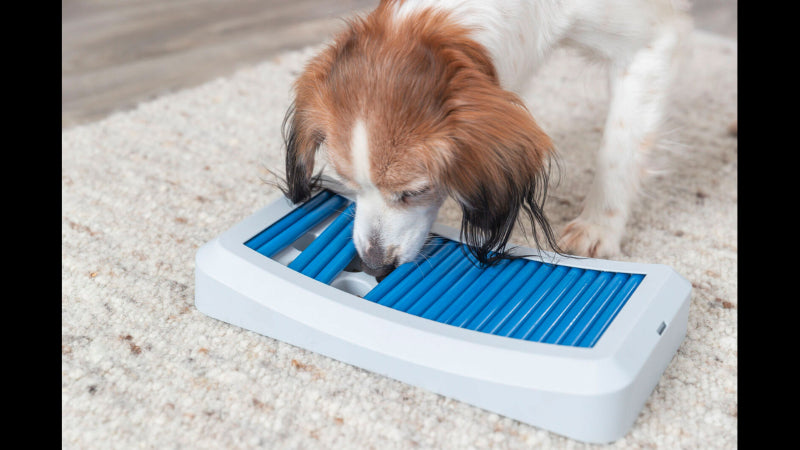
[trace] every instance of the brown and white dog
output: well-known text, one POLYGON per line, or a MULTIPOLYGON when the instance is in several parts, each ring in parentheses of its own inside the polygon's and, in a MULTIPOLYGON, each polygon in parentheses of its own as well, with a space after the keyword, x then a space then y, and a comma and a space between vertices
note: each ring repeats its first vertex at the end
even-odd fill
POLYGON ((462 237, 481 263, 491 263, 504 254, 511 231, 518 219, 530 219, 537 246, 579 255, 608 257, 618 253, 625 225, 643 173, 643 157, 655 141, 674 67, 673 56, 688 22, 685 7, 666 0, 384 0, 371 14, 349 21, 347 29, 309 62, 294 85, 294 101, 283 126, 286 143, 286 195, 294 202, 306 201, 315 187, 314 163, 317 150, 323 148, 340 181, 356 194, 354 242, 366 272, 379 275, 417 256, 445 198, 450 195, 463 208, 462 237), (518 95, 554 47, 563 44, 575 46, 608 63, 611 100, 594 179, 581 214, 566 226, 557 240, 542 210, 554 146, 518 95))

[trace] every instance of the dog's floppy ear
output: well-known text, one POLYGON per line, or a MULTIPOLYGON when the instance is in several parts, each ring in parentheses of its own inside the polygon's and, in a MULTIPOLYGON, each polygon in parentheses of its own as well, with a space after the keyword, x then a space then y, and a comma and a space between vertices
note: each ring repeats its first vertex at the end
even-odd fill
POLYGON ((500 88, 492 80, 482 77, 471 77, 469 86, 458 88, 451 99, 448 132, 448 142, 441 175, 446 190, 460 205, 462 209, 461 239, 471 247, 477 260, 484 265, 493 263, 506 256, 506 245, 521 210, 531 223, 533 238, 541 250, 544 244, 559 252, 554 235, 542 209, 546 194, 550 165, 550 158, 554 151, 551 140, 541 129, 517 96, 500 88))
POLYGON ((315 156, 320 146, 326 139, 326 130, 330 130, 333 123, 343 123, 342 105, 346 105, 353 93, 345 86, 341 88, 341 72, 352 70, 343 62, 352 51, 356 40, 355 24, 361 23, 357 20, 353 20, 348 28, 338 35, 334 41, 309 60, 294 85, 294 101, 287 111, 283 124, 283 137, 286 147, 286 186, 283 193, 295 203, 308 199, 319 184, 321 174, 313 175, 315 156))
POLYGON ((317 187, 319 180, 319 176, 313 176, 315 156, 318 149, 324 138, 323 134, 308 117, 308 113, 304 109, 298 110, 296 101, 289 108, 284 119, 282 130, 286 149, 286 185, 283 193, 294 203, 302 202, 308 199, 317 187))

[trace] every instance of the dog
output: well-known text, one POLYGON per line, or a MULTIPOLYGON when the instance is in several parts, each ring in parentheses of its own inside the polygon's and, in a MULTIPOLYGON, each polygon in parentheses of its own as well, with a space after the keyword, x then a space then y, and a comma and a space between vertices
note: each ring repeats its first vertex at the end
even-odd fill
POLYGON ((314 174, 315 156, 322 148, 339 181, 354 193, 356 204, 353 240, 365 272, 380 276, 419 255, 443 201, 451 196, 462 210, 461 237, 480 264, 489 265, 508 255, 507 242, 518 219, 530 221, 537 247, 552 249, 558 253, 594 257, 617 256, 627 220, 645 171, 645 156, 655 144, 675 66, 675 53, 689 26, 688 6, 668 0, 384 0, 369 14, 348 20, 346 28, 309 61, 293 85, 294 97, 282 127, 286 148, 285 195, 295 203, 307 200, 318 186, 320 174, 314 174), (552 140, 536 122, 520 96, 533 74, 559 45, 578 47, 590 58, 607 62, 611 98, 603 137, 596 159, 596 173, 580 214, 566 225, 558 240, 543 211, 552 160, 557 157, 552 140))

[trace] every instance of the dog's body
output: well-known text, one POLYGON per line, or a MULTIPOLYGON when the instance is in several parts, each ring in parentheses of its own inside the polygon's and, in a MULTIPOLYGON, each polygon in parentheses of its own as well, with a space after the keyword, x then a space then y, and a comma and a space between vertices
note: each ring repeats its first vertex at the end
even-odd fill
POLYGON ((353 20, 336 41, 310 61, 295 85, 295 101, 287 116, 287 195, 294 201, 306 200, 313 186, 314 154, 322 144, 340 180, 357 194, 354 242, 368 272, 382 273, 417 256, 444 199, 451 195, 463 208, 462 234, 480 262, 487 263, 502 255, 520 211, 531 220, 538 245, 540 234, 550 247, 574 254, 607 257, 618 253, 622 234, 643 173, 643 158, 656 140, 674 67, 674 54, 689 21, 684 10, 669 0, 387 0, 366 17, 353 20), (553 147, 518 96, 552 49, 563 43, 579 47, 589 55, 608 62, 611 101, 593 183, 581 214, 565 227, 558 244, 542 211, 553 147))

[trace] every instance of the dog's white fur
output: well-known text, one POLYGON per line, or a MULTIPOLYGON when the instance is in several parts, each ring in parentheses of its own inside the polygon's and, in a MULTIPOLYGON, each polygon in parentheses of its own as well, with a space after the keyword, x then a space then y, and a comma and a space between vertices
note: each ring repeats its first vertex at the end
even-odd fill
MULTIPOLYGON (((591 57, 607 62, 611 99, 603 137, 597 156, 595 177, 580 215, 566 226, 559 241, 559 246, 570 253, 607 258, 619 253, 621 240, 642 177, 644 157, 655 143, 674 70, 674 55, 690 24, 686 5, 667 0, 405 0, 392 3, 391 19, 396 23, 414 19, 419 12, 429 9, 448 11, 447 17, 472 30, 469 37, 486 48, 502 88, 521 95, 534 72, 544 63, 553 49, 562 44, 578 47, 591 57)), ((445 195, 441 192, 431 192, 430 180, 420 179, 411 181, 402 189, 388 194, 375 186, 370 160, 372 131, 362 116, 350 132, 351 174, 343 179, 358 195, 353 240, 364 261, 393 261, 397 265, 413 259, 421 247, 445 195), (403 205, 398 202, 398 196, 413 194, 423 190, 424 201, 403 205)))

